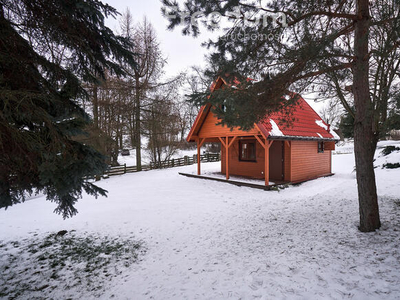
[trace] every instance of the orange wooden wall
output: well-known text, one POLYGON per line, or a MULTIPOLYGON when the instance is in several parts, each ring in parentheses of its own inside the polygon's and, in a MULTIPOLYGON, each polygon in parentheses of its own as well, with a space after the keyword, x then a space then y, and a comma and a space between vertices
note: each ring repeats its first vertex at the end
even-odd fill
POLYGON ((290 181, 293 182, 301 181, 314 178, 321 176, 326 175, 331 173, 331 150, 326 150, 322 153, 318 153, 318 141, 292 141, 291 144, 291 164, 292 162, 291 169, 292 172, 290 181))
POLYGON ((210 137, 216 137, 235 136, 254 135, 254 134, 258 135, 259 131, 255 128, 249 131, 245 131, 241 130, 237 127, 232 130, 226 126, 216 125, 219 122, 216 116, 210 111, 207 116, 198 133, 199 138, 210 137))
MULTIPOLYGON (((251 177, 255 178, 264 179, 264 161, 265 163, 264 154, 264 148, 256 141, 256 162, 239 161, 239 142, 237 139, 229 149, 229 175, 235 175, 251 177)), ((224 175, 226 172, 226 167, 225 163, 226 159, 225 149, 226 148, 222 147, 221 160, 221 171, 224 175)))
MULTIPOLYGON (((318 153, 318 141, 290 141, 290 143, 284 142, 284 181, 297 182, 318 177, 321 176, 331 174, 331 150, 325 150, 324 153, 318 153)), ((256 146, 256 152, 257 162, 249 162, 239 161, 239 141, 235 141, 233 145, 229 149, 229 169, 230 175, 246 176, 255 178, 264 179, 264 149, 257 141, 256 146)), ((225 150, 223 146, 221 156, 221 172, 225 175, 225 150)))
POLYGON ((291 175, 290 171, 291 163, 291 150, 290 143, 292 142, 286 142, 285 140, 284 147, 284 180, 290 182, 291 180, 291 175))

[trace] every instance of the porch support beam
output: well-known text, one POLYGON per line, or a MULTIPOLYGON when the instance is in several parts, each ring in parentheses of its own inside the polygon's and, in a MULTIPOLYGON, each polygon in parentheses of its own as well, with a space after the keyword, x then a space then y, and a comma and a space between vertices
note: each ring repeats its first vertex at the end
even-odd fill
POLYGON ((265 149, 265 145, 263 141, 256 135, 254 135, 254 136, 263 148, 265 149))
POLYGON ((197 175, 201 175, 201 164, 200 149, 201 147, 204 143, 206 139, 204 138, 198 138, 197 141, 197 175))
POLYGON ((225 145, 226 159, 225 164, 226 162, 226 178, 228 181, 229 177, 229 137, 227 136, 225 141, 226 141, 225 145))
POLYGON ((265 185, 268 186, 269 184, 269 149, 273 141, 271 141, 265 140, 264 148, 265 152, 265 168, 264 172, 265 178, 265 185))
POLYGON ((234 142, 237 138, 237 136, 234 136, 231 141, 229 141, 229 137, 227 135, 224 142, 224 139, 220 137, 218 137, 222 145, 225 149, 226 155, 225 159, 226 169, 226 178, 228 181, 229 177, 229 149, 233 144, 234 142))
POLYGON ((229 142, 228 147, 228 148, 231 147, 234 142, 237 138, 237 136, 234 136, 232 140, 229 142))
POLYGON ((224 140, 220 137, 217 138, 220 140, 220 141, 223 147, 226 147, 226 144, 224 140))
POLYGON ((234 136, 232 140, 229 143, 229 138, 227 135, 226 140, 226 177, 227 181, 229 178, 229 149, 232 145, 236 139, 237 137, 238 136, 234 136))

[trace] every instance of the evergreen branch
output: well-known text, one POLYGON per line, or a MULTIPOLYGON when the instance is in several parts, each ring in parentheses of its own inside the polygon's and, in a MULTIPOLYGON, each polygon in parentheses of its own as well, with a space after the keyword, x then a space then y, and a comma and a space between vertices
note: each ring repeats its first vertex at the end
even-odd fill
POLYGON ((294 81, 298 81, 300 80, 318 76, 324 74, 339 70, 350 68, 353 66, 353 62, 349 63, 344 63, 340 65, 335 66, 325 69, 307 73, 303 75, 299 76, 294 79, 294 81))

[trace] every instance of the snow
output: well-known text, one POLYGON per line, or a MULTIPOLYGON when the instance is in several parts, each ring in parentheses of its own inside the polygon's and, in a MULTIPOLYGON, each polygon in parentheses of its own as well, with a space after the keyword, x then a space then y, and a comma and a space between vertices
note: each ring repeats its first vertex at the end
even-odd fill
MULTIPOLYGON (((318 179, 277 191, 266 191, 231 185, 224 183, 180 176, 178 172, 193 172, 197 165, 114 176, 97 184, 109 191, 109 197, 95 199, 87 195, 77 203, 78 216, 65 220, 51 212, 56 204, 44 200, 43 196, 34 197, 25 203, 0 210, 0 244, 34 237, 39 238, 61 230, 76 230, 76 235, 86 232, 95 236, 99 234, 125 238, 132 236, 145 244, 147 251, 140 261, 122 270, 120 275, 110 278, 100 291, 102 299, 328 299, 400 299, 400 210, 399 187, 400 169, 375 169, 376 173, 382 228, 373 233, 360 233, 357 228, 359 217, 353 153, 332 155, 334 176, 318 179)), ((59 289, 53 294, 40 289, 44 298, 94 299, 96 294, 76 286, 68 290, 59 289)), ((220 166, 219 162, 201 164, 205 173, 220 166)), ((394 152, 385 158, 381 157, 379 148, 376 155, 378 164, 399 154, 394 152)), ((26 265, 21 261, 17 275, 24 279, 26 265)), ((18 299, 32 298, 28 294, 21 295, 18 299)), ((0 246, 0 267, 3 258, 0 246)))
MULTIPOLYGON (((207 177, 219 179, 226 179, 226 175, 221 173, 221 165, 220 163, 210 164, 212 163, 208 163, 206 164, 202 164, 201 167, 201 175, 207 177)), ((240 176, 230 175, 230 179, 229 180, 237 181, 260 185, 265 185, 265 180, 263 179, 259 179, 247 178, 240 176)), ((192 170, 189 174, 197 175, 197 168, 196 170, 192 170)), ((273 185, 276 183, 274 182, 269 181, 269 185, 273 185)))
POLYGON ((324 138, 323 137, 321 134, 317 133, 317 134, 320 138, 324 138))
MULTIPOLYGON (((328 131, 328 126, 321 120, 316 119, 315 122, 317 125, 328 131)), ((329 128, 329 132, 333 137, 336 140, 340 140, 340 138, 335 131, 331 128, 329 128)))
POLYGON ((340 140, 340 138, 338 134, 337 134, 331 127, 329 131, 330 133, 334 138, 336 140, 340 140))
POLYGON ((331 152, 334 154, 350 154, 354 152, 354 145, 353 141, 346 140, 344 141, 338 141, 340 142, 336 143, 335 150, 331 152))
MULTIPOLYGON (((393 146, 397 146, 398 150, 393 151, 393 152, 386 156, 381 153, 382 150, 378 148, 378 150, 375 156, 375 161, 374 163, 375 167, 383 167, 384 164, 391 163, 391 164, 400 163, 400 148, 398 144, 396 145, 397 144, 393 145, 393 146)), ((388 145, 392 145, 389 143, 385 144, 388 145)))
POLYGON ((270 119, 271 127, 272 125, 272 130, 270 131, 270 135, 275 137, 276 136, 284 136, 284 135, 280 130, 278 126, 275 122, 274 120, 270 119))
POLYGON ((325 129, 326 130, 328 130, 328 126, 324 124, 325 123, 321 120, 316 119, 315 122, 317 125, 325 129))

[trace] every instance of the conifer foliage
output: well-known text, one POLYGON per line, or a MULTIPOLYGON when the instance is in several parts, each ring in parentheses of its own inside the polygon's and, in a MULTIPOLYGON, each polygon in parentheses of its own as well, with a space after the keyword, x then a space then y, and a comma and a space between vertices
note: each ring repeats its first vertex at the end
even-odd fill
POLYGON ((74 205, 84 191, 95 196, 106 195, 106 191, 87 181, 84 177, 99 174, 106 168, 103 156, 88 146, 74 140, 74 136, 84 133, 82 128, 90 122, 90 118, 79 104, 88 97, 82 86, 82 82, 95 82, 98 77, 102 78, 105 68, 118 75, 124 75, 121 64, 134 64, 134 55, 129 49, 129 42, 124 38, 114 35, 112 31, 104 25, 105 16, 115 16, 117 13, 115 9, 96 0, 0 0, 0 207, 7 207, 25 200, 27 196, 37 192, 44 192, 49 200, 54 201, 57 205, 55 212, 62 214, 64 218, 74 215, 77 211, 74 205))

